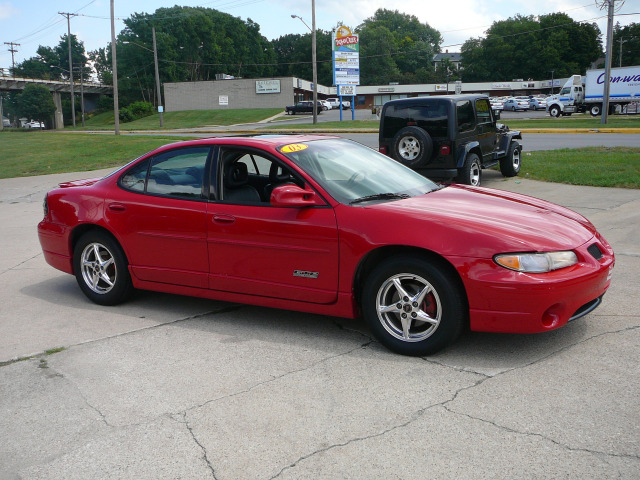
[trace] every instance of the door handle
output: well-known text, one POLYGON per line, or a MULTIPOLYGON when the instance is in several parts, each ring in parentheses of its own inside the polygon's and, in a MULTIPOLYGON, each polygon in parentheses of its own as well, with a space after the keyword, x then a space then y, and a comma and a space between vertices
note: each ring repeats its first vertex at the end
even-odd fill
POLYGON ((227 224, 231 224, 235 223, 236 218, 230 215, 222 214, 214 214, 212 218, 213 223, 227 224))
POLYGON ((122 204, 116 203, 112 203, 108 205, 109 210, 116 212, 122 212, 126 210, 126 206, 122 204))

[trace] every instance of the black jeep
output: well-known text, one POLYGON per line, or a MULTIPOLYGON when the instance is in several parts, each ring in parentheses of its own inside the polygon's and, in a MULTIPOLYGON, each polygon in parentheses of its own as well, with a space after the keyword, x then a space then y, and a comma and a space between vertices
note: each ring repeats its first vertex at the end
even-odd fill
POLYGON ((484 95, 444 95, 440 96, 409 98, 389 101, 384 106, 381 113, 378 150, 428 177, 447 180, 456 178, 457 182, 478 186, 481 182, 482 169, 499 164, 501 173, 508 178, 519 174, 522 146, 515 139, 522 139, 520 131, 511 131, 504 125, 496 123, 500 113, 491 109, 489 98, 484 95))

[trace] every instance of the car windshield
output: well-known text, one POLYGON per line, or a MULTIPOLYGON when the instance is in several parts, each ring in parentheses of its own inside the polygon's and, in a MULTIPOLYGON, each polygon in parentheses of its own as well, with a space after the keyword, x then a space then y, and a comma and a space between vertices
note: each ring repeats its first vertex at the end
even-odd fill
POLYGON ((325 139, 280 146, 280 151, 305 171, 335 199, 344 204, 366 204, 370 202, 387 201, 425 194, 439 188, 437 184, 384 155, 355 142, 344 139, 325 139))

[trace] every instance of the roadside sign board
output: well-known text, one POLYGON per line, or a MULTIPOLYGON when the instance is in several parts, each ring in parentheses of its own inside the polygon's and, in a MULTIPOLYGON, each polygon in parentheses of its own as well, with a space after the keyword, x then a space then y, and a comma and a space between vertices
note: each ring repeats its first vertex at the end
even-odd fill
POLYGON ((358 34, 353 34, 347 26, 342 26, 332 33, 332 38, 334 85, 360 85, 359 59, 359 38, 358 34))

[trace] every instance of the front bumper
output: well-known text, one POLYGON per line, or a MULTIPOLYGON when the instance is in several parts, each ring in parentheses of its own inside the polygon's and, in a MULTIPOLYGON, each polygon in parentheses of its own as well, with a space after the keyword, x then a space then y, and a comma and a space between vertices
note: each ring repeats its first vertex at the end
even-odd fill
POLYGON ((455 266, 461 274, 467 293, 469 303, 470 325, 471 330, 480 331, 510 333, 537 333, 560 328, 570 321, 590 313, 600 304, 602 297, 610 285, 615 259, 611 248, 602 237, 595 238, 574 250, 578 257, 578 263, 574 266, 543 274, 530 274, 508 270, 498 266, 491 259, 476 259, 470 262, 469 259, 455 266), (602 257, 597 259, 586 249, 595 243, 602 252, 602 257))

